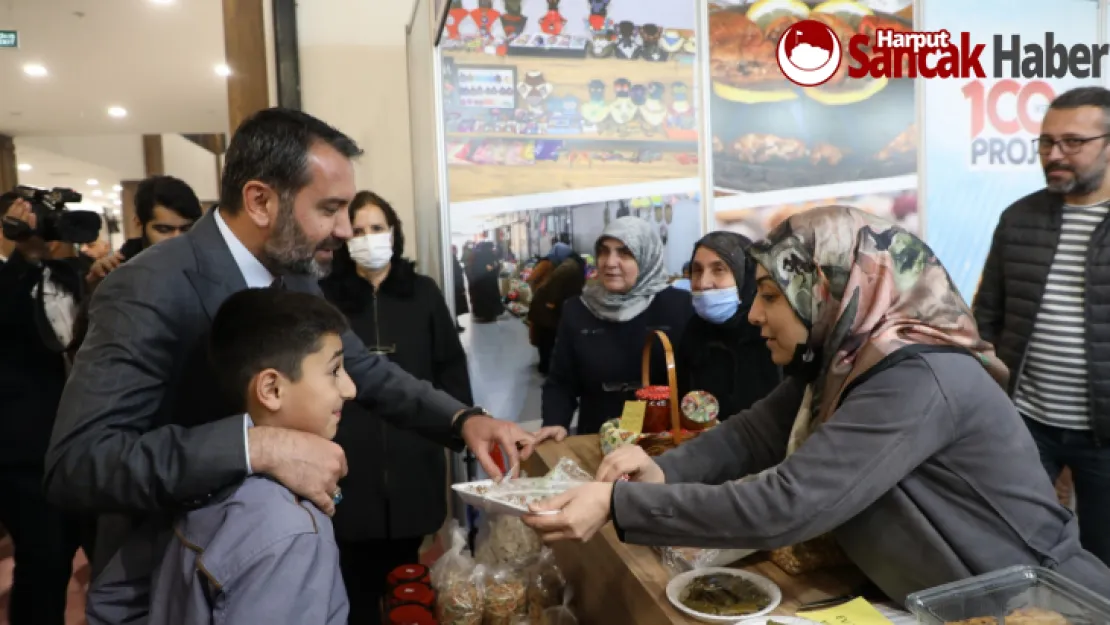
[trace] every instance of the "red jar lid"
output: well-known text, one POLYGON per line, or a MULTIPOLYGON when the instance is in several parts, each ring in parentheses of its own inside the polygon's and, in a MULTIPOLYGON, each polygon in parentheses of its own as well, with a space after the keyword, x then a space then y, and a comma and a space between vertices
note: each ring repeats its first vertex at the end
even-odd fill
POLYGON ((670 388, 667 386, 649 386, 637 390, 636 395, 637 399, 643 401, 662 401, 670 399, 670 388))
POLYGON ((394 588, 391 594, 391 598, 395 605, 410 604, 417 604, 430 607, 434 605, 435 601, 435 593, 431 588, 423 584, 412 583, 398 586, 394 588))
POLYGON ((422 583, 426 584, 430 583, 428 567, 420 564, 407 564, 398 567, 388 574, 387 580, 387 584, 391 587, 409 583, 422 583))
POLYGON ((389 613, 388 619, 390 625, 437 625, 437 621, 433 613, 427 608, 417 605, 405 605, 393 609, 389 613))

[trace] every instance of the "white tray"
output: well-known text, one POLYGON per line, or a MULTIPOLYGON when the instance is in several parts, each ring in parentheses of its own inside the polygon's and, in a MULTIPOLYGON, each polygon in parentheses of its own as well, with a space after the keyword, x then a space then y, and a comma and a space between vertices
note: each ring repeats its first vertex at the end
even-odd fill
POLYGON ((773 582, 762 576, 739 569, 715 567, 709 567, 690 571, 675 576, 668 584, 666 588, 666 596, 675 608, 688 616, 700 621, 708 623, 720 623, 724 624, 747 623, 752 619, 766 615, 778 607, 782 599, 781 589, 773 582), (680 598, 687 585, 694 579, 709 574, 723 574, 741 577, 753 583, 769 597, 770 601, 767 607, 762 610, 742 617, 732 616, 721 616, 701 613, 687 607, 681 603, 680 598))
MULTIPOLYGON (((491 480, 484 480, 455 484, 451 486, 465 503, 489 513, 521 517, 533 513, 528 509, 528 504, 560 494, 581 484, 570 482, 554 482, 544 478, 520 478, 499 484, 491 480)), ((560 511, 548 511, 537 514, 549 515, 558 514, 560 511)))

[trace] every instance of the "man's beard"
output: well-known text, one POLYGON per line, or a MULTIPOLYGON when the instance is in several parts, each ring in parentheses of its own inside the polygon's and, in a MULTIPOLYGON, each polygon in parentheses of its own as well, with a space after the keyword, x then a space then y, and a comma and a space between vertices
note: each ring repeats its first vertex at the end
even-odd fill
POLYGON ((1079 172, 1070 166, 1060 162, 1052 163, 1044 167, 1046 178, 1046 186, 1049 191, 1066 195, 1073 195, 1077 196, 1088 195, 1101 187, 1105 178, 1107 166, 1107 155, 1100 155, 1096 162, 1092 164, 1086 172, 1079 172), (1048 174, 1055 171, 1067 171, 1073 174, 1071 179, 1060 181, 1053 181, 1048 178, 1048 174))
POLYGON ((292 198, 282 198, 273 231, 264 245, 262 263, 273 273, 279 275, 307 275, 317 279, 325 278, 330 272, 332 263, 321 263, 315 258, 316 251, 338 249, 343 243, 337 239, 329 237, 319 244, 312 243, 295 218, 292 198))

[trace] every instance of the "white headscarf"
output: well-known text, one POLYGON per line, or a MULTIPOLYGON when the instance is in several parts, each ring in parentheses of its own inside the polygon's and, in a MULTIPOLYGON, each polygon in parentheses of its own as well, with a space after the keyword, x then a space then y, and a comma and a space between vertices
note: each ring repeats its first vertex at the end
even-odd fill
POLYGON ((635 284, 627 293, 613 293, 606 290, 602 284, 590 284, 583 290, 582 300, 589 311, 600 319, 619 323, 631 320, 645 311, 658 293, 668 288, 663 259, 663 243, 657 232, 647 221, 629 216, 612 220, 597 240, 597 248, 604 239, 613 239, 621 242, 627 247, 637 262, 639 273, 635 284))

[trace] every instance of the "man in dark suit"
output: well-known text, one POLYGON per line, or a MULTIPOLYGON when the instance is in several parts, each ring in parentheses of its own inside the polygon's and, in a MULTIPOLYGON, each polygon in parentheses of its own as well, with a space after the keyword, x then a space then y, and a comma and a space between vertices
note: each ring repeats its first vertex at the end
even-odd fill
MULTIPOLYGON (((268 474, 330 515, 341 498, 336 483, 347 471, 342 449, 330 440, 286 430, 253 426, 245 414, 235 414, 220 397, 202 346, 213 316, 227 296, 242 289, 274 286, 319 294, 317 279, 327 273, 334 250, 353 234, 346 208, 356 192, 352 162, 361 152, 350 138, 304 112, 270 108, 246 120, 234 135, 226 154, 219 209, 203 217, 187 235, 154 246, 110 274, 98 288, 91 305, 89 330, 63 395, 47 457, 45 482, 49 497, 58 504, 101 513, 89 600, 89 624, 144 622, 149 603, 150 574, 164 553, 174 513, 213 501, 251 473, 268 474)), ((490 475, 501 476, 489 453, 498 444, 515 464, 531 452, 531 437, 514 424, 492 419, 480 409, 466 406, 369 351, 353 333, 344 334, 345 368, 358 387, 357 401, 397 425, 457 450, 469 445, 490 475)))

